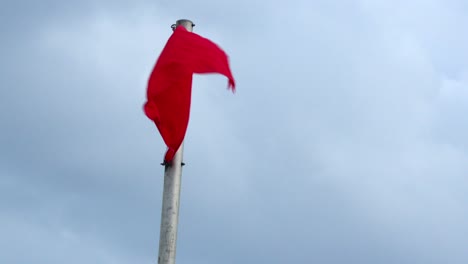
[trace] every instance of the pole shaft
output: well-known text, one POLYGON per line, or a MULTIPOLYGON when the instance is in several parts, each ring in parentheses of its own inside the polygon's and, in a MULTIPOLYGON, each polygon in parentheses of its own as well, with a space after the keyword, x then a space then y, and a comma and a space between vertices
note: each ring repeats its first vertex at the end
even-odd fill
MULTIPOLYGON (((165 165, 164 182, 162 205, 159 249, 158 260, 158 264, 175 264, 178 221, 180 198, 181 182, 183 155, 183 143, 177 152, 176 152, 171 165, 165 165)), ((193 28, 193 24, 191 21, 183 19, 176 22, 176 26, 183 25, 188 31, 192 32, 193 28)))
POLYGON ((183 146, 183 144, 175 155, 171 166, 166 164, 164 176, 164 186, 162 204, 160 236, 159 249, 158 264, 173 264, 175 263, 178 222, 179 208, 180 198, 181 182, 183 146))

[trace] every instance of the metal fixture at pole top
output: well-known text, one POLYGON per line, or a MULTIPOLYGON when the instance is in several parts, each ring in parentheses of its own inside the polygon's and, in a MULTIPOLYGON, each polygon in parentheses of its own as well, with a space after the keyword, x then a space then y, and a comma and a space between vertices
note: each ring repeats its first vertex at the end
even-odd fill
POLYGON ((192 32, 195 25, 191 20, 185 19, 180 19, 176 21, 176 24, 172 24, 171 26, 172 30, 176 30, 174 29, 178 26, 184 26, 188 31, 192 32))

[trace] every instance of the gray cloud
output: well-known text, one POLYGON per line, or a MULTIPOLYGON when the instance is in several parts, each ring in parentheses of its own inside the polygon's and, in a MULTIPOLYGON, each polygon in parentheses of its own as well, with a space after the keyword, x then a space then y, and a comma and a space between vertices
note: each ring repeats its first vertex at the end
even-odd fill
POLYGON ((468 169, 468 125, 463 116, 467 109, 466 37, 458 31, 467 25, 461 1, 434 1, 413 3, 377 1, 348 1, 339 5, 325 1, 263 4, 244 2, 223 4, 206 1, 173 3, 168 1, 158 3, 82 2, 69 5, 55 0, 37 7, 16 1, 2 17, 9 23, 1 28, 9 37, 2 47, 0 107, 0 197, 2 234, 0 244, 6 251, 0 257, 0 262, 11 263, 135 263, 151 263, 156 261, 162 185, 162 167, 158 166, 165 148, 154 126, 144 116, 142 110, 148 73, 170 33, 169 24, 181 17, 192 18, 197 25, 196 31, 220 44, 228 52, 239 88, 234 97, 225 90, 227 80, 215 75, 195 77, 191 118, 185 145, 185 158, 178 252, 178 263, 466 263, 468 256, 464 247, 467 243, 466 176, 468 169))

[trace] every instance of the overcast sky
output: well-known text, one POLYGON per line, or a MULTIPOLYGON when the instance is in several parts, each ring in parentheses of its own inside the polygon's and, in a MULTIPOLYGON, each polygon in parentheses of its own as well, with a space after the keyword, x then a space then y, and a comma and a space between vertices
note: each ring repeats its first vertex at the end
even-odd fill
POLYGON ((464 0, 360 0, 222 1, 208 0, 186 1, 114 1, 2 0, 0 14, 0 263, 37 264, 128 264, 157 262, 163 177, 163 167, 159 166, 166 149, 156 127, 142 112, 148 76, 177 19, 188 18, 196 23, 195 32, 216 42, 228 53, 238 90, 235 96, 228 92, 226 79, 219 75, 198 75, 194 78, 191 118, 186 138, 177 255, 177 263, 210 264, 266 263, 375 264, 467 264, 468 259, 468 3, 464 0))

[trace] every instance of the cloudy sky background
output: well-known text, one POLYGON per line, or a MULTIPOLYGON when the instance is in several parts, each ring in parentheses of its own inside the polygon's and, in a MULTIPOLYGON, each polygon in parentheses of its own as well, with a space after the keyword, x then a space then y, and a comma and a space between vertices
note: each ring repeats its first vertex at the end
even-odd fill
POLYGON ((226 78, 215 75, 195 76, 191 117, 185 146, 177 263, 211 264, 226 263, 301 263, 468 264, 468 58, 468 3, 462 0, 432 0, 392 1, 377 0, 313 1, 128 1, 3 1, 0 10, 0 263, 74 264, 79 263, 157 263, 163 168, 159 164, 166 149, 154 125, 143 114, 146 81, 155 61, 171 32, 170 25, 180 18, 190 18, 196 23, 195 32, 220 44, 229 55, 239 91, 234 95, 228 92, 226 78))

